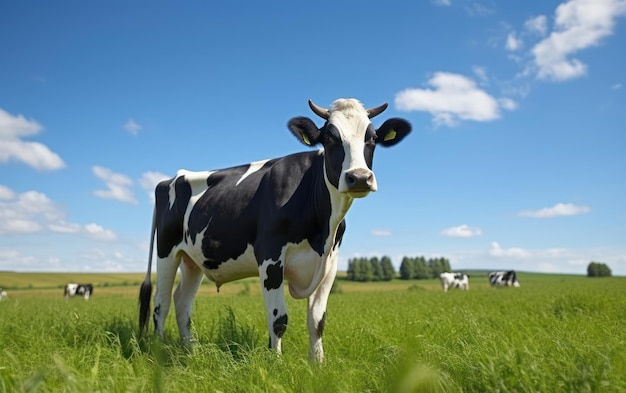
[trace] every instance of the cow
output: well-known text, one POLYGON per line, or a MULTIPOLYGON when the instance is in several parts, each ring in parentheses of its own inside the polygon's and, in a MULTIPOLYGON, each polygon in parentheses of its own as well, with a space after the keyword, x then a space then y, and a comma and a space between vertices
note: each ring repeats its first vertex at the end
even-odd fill
POLYGON ((85 300, 89 300, 90 297, 93 293, 93 284, 86 284, 68 283, 64 289, 64 295, 66 300, 76 295, 80 295, 84 297, 85 300))
POLYGON ((490 284, 492 287, 501 286, 508 286, 519 287, 520 285, 517 279, 516 273, 513 269, 509 271, 505 271, 491 272, 488 275, 490 284))
POLYGON ((442 287, 444 292, 447 292, 449 288, 458 288, 464 290, 469 290, 469 277, 467 274, 455 272, 451 273, 449 272, 445 272, 440 274, 440 279, 442 287))
POLYGON ((6 298, 8 297, 8 296, 7 292, 0 287, 0 301, 1 301, 6 298))
POLYGON ((337 99, 328 110, 309 100, 310 109, 325 122, 320 128, 308 117, 295 117, 288 122, 288 127, 295 137, 306 146, 322 145, 320 149, 214 171, 194 172, 180 169, 173 178, 161 182, 156 187, 147 275, 139 290, 139 323, 141 333, 146 329, 152 289, 151 277, 152 255, 156 236, 157 274, 153 314, 156 335, 162 338, 165 322, 170 306, 176 271, 180 267, 180 281, 174 292, 177 326, 184 343, 190 340, 192 302, 205 275, 218 289, 225 283, 251 276, 259 276, 265 307, 269 337, 269 348, 281 354, 281 339, 289 323, 283 288, 286 279, 290 295, 297 299, 308 298, 307 326, 310 340, 309 358, 318 362, 323 362, 322 334, 325 326, 327 300, 337 271, 338 251, 346 228, 345 217, 354 200, 377 190, 377 180, 371 168, 375 146, 391 147, 401 141, 412 129, 406 120, 398 118, 387 119, 377 130, 369 120, 386 110, 386 104, 367 110, 357 99, 337 99))

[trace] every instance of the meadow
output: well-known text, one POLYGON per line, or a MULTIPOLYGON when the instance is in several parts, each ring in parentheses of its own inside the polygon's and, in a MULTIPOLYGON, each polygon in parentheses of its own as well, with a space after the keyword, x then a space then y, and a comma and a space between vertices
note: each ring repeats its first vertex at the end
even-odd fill
POLYGON ((0 283, 10 295, 0 303, 0 392, 422 392, 626 392, 626 277, 588 278, 583 276, 519 273, 521 288, 490 288, 484 275, 472 275, 469 292, 454 290, 444 294, 436 280, 359 283, 339 280, 330 298, 324 340, 326 359, 322 366, 309 362, 306 326, 306 301, 288 298, 289 326, 283 338, 282 357, 268 350, 264 309, 258 280, 248 279, 222 286, 218 295, 214 286, 203 284, 194 304, 193 327, 196 340, 192 348, 180 345, 172 309, 168 317, 164 341, 137 334, 137 295, 142 275, 85 275, 0 273, 0 283), (95 283, 94 295, 88 302, 80 298, 64 299, 62 285, 70 281, 95 283))

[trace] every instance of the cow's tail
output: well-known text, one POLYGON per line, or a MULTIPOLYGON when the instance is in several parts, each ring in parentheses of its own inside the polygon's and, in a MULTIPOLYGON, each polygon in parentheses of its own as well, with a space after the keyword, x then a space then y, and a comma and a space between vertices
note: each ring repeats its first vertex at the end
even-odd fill
POLYGON ((152 293, 151 272, 154 244, 156 229, 156 204, 155 204, 152 223, 148 264, 146 276, 141 286, 139 296, 139 323, 140 333, 142 333, 146 330, 148 322, 148 317, 150 309, 150 302, 152 293))

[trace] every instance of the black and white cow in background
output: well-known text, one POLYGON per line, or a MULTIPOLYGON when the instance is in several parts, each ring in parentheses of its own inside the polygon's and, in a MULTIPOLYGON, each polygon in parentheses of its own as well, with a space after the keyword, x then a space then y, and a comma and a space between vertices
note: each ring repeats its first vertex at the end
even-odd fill
POLYGON ((66 299, 73 296, 78 295, 83 296, 87 301, 93 292, 93 288, 92 284, 86 284, 68 283, 65 287, 64 291, 64 295, 66 299))
POLYGON ((322 336, 325 325, 327 300, 336 274, 339 248, 346 226, 344 218, 355 198, 361 198, 378 189, 372 167, 374 150, 377 145, 389 147, 401 141, 412 130, 409 122, 398 118, 388 119, 377 130, 369 120, 386 109, 387 104, 367 110, 356 99, 338 99, 326 110, 309 101, 309 107, 326 122, 319 128, 308 117, 296 117, 289 121, 288 128, 306 146, 322 145, 321 149, 214 171, 196 172, 181 170, 173 178, 157 184, 147 275, 141 287, 139 324, 142 331, 147 327, 151 293, 151 265, 154 241, 156 236, 157 264, 157 286, 153 316, 156 333, 162 337, 176 272, 180 265, 181 279, 174 293, 177 323, 182 340, 190 339, 192 303, 204 275, 219 288, 224 283, 252 276, 259 276, 265 304, 269 334, 269 347, 281 353, 281 339, 289 323, 283 288, 286 279, 292 298, 308 298, 307 326, 310 338, 310 358, 321 362, 323 358, 322 336))
POLYGON ((508 271, 490 272, 488 276, 491 287, 500 286, 508 286, 519 287, 520 285, 517 279, 516 272, 512 270, 508 271))
POLYGON ((450 288, 458 288, 464 290, 469 290, 469 277, 467 274, 455 272, 445 272, 440 274, 440 279, 443 290, 445 293, 450 288))

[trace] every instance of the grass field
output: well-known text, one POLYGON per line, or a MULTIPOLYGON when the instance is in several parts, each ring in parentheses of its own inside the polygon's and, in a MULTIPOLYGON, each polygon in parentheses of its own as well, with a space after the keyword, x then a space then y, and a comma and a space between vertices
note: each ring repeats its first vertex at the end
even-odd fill
POLYGON ((470 291, 442 292, 437 281, 395 281, 383 283, 354 283, 341 280, 329 301, 325 341, 326 362, 321 366, 308 362, 308 337, 306 331, 306 301, 288 298, 289 326, 283 340, 283 356, 268 351, 264 309, 259 284, 253 278, 225 285, 218 294, 212 285, 203 285, 194 305, 194 331, 197 341, 191 349, 180 345, 172 311, 168 317, 165 341, 137 337, 137 293, 142 274, 116 275, 85 275, 0 273, 0 283, 10 296, 0 303, 0 392, 146 392, 462 392, 626 392, 626 278, 592 278, 565 275, 519 274, 521 288, 489 288, 486 277, 471 276, 470 291), (62 286, 69 281, 94 283, 94 296, 87 302, 80 298, 64 301, 62 286))

